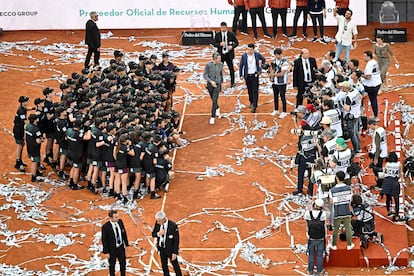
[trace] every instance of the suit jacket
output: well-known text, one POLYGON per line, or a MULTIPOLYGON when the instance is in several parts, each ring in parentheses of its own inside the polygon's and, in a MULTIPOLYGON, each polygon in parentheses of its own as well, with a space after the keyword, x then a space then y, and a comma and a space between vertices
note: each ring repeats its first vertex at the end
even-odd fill
MULTIPOLYGON (((239 68, 239 74, 241 78, 243 76, 246 80, 246 76, 248 75, 248 57, 247 53, 244 53, 242 56, 239 68)), ((264 65, 266 61, 264 57, 258 52, 254 52, 254 54, 256 62, 257 73, 260 73, 262 69, 260 65, 259 67, 259 60, 261 60, 264 65)))
MULTIPOLYGON (((298 89, 304 89, 305 87, 305 83, 304 79, 305 79, 302 61, 301 57, 294 61, 293 76, 293 87, 298 87, 298 89)), ((315 70, 313 69, 318 69, 317 66, 315 58, 311 57, 309 57, 309 62, 311 73, 311 82, 315 81, 315 70)))
MULTIPOLYGON (((165 244, 165 249, 168 256, 170 256, 173 254, 177 254, 178 256, 179 248, 179 240, 180 240, 178 227, 174 221, 168 220, 167 227, 166 239, 165 244)), ((161 228, 161 224, 155 223, 152 233, 152 236, 157 238, 157 247, 159 251, 161 248, 159 244, 159 239, 158 235, 157 235, 161 228)))
POLYGON ((96 24, 93 20, 92 21, 91 19, 87 21, 86 26, 85 43, 91 48, 96 49, 101 47, 101 41, 100 32, 96 24))
MULTIPOLYGON (((228 46, 232 46, 233 48, 232 50, 228 51, 228 53, 230 57, 230 59, 234 59, 235 53, 234 55, 234 50, 238 45, 238 40, 233 32, 227 31, 227 42, 228 46)), ((213 45, 217 48, 219 53, 222 55, 223 53, 223 46, 219 46, 222 41, 222 32, 220 31, 216 33, 214 43, 213 41, 213 45)))
MULTIPOLYGON (((103 253, 106 254, 112 254, 115 252, 116 246, 116 238, 112 225, 110 221, 107 221, 102 227, 102 235, 103 253)), ((124 225, 121 219, 118 222, 121 232, 121 234, 124 246, 129 246, 127 235, 124 225)))

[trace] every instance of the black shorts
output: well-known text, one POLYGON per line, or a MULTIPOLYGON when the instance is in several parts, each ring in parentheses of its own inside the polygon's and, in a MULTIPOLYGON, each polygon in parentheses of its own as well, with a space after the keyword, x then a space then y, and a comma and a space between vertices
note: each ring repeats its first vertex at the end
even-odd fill
POLYGON ((16 125, 13 129, 13 134, 16 141, 16 142, 19 141, 24 141, 24 127, 16 127, 16 125))
POLYGON ((82 156, 76 156, 68 155, 68 159, 74 163, 82 163, 82 156))

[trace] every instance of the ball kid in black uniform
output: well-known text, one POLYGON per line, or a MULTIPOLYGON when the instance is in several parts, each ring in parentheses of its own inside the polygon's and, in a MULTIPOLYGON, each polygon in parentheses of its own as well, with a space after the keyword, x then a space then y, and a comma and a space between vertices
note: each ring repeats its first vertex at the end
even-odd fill
POLYGON ((24 139, 25 125, 27 121, 27 110, 29 98, 25 96, 19 96, 19 102, 20 104, 17 110, 15 115, 14 122, 13 133, 15 141, 17 145, 16 154, 16 161, 15 168, 23 173, 25 171, 24 167, 28 165, 23 163, 22 158, 22 154, 23 148, 25 144, 24 139))
POLYGON ((32 174, 31 181, 33 182, 37 182, 37 176, 43 176, 38 170, 38 165, 40 162, 40 152, 41 144, 43 141, 42 133, 41 132, 37 125, 39 121, 39 116, 35 114, 31 114, 29 117, 29 124, 25 128, 26 139, 27 149, 28 155, 32 162, 31 167, 31 176, 32 174))

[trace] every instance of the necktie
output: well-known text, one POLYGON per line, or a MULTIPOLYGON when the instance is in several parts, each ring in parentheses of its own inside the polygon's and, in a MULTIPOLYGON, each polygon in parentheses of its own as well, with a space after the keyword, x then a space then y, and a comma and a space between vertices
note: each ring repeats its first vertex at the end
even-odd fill
POLYGON ((223 32, 222 35, 223 41, 225 44, 223 47, 223 51, 224 53, 227 52, 227 45, 226 36, 226 32, 223 32))
MULTIPOLYGON (((160 237, 160 246, 161 248, 165 248, 165 233, 161 236, 160 237)), ((160 229, 163 230, 164 230, 164 225, 161 225, 160 229)))
POLYGON ((122 243, 121 234, 119 229, 119 225, 117 224, 115 224, 116 234, 116 244, 118 248, 122 243))
POLYGON ((305 60, 306 74, 306 80, 304 81, 309 82, 311 81, 310 67, 309 69, 310 66, 309 65, 309 60, 307 59, 305 60))

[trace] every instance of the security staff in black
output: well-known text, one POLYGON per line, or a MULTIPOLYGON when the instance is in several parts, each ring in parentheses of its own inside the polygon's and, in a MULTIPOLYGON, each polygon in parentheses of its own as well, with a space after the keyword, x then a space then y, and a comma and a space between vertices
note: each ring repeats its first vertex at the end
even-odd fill
POLYGON ((295 195, 302 193, 304 181, 304 177, 305 171, 308 171, 308 195, 313 196, 313 184, 310 179, 311 175, 311 165, 309 164, 314 163, 316 156, 317 149, 315 141, 313 136, 307 135, 300 136, 298 152, 299 156, 298 169, 298 183, 297 190, 292 193, 295 195))
POLYGON ((19 102, 20 104, 16 112, 14 120, 13 134, 15 141, 17 145, 16 154, 16 161, 15 168, 23 173, 25 171, 24 167, 28 165, 23 163, 22 158, 22 153, 24 145, 25 145, 24 140, 24 134, 25 130, 24 130, 27 119, 27 109, 29 98, 25 96, 19 96, 19 102))
POLYGON ((36 177, 42 175, 38 170, 38 165, 40 162, 40 152, 41 144, 43 141, 42 133, 41 132, 37 125, 39 121, 39 116, 32 113, 29 117, 29 123, 25 129, 25 133, 27 148, 28 155, 32 162, 31 167, 31 175, 32 173, 31 181, 36 182, 38 181, 36 177))

